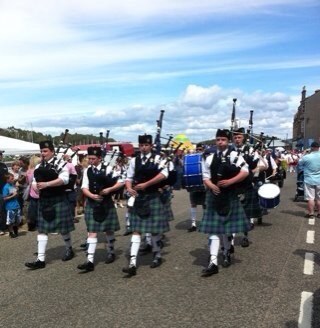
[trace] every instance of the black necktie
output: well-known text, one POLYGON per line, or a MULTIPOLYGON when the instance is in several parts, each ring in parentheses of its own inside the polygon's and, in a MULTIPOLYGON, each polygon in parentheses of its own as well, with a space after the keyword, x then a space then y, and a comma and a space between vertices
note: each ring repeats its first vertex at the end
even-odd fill
POLYGON ((142 158, 144 164, 146 162, 147 158, 148 157, 144 156, 142 158))
POLYGON ((218 154, 218 158, 221 158, 222 157, 222 153, 224 152, 220 151, 218 154))
POLYGON ((94 174, 98 174, 98 170, 95 166, 94 170, 94 174))

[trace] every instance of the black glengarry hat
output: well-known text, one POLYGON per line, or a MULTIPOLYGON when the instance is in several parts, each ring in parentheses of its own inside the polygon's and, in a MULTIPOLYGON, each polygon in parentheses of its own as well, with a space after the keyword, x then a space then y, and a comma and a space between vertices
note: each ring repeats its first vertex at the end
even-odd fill
POLYGON ((245 133, 245 128, 241 127, 241 128, 236 129, 232 131, 234 135, 235 134, 243 134, 243 136, 246 132, 245 133))
POLYGON ((93 146, 89 147, 88 146, 87 153, 89 155, 100 157, 102 156, 102 151, 101 147, 93 146))
POLYGON ((40 149, 48 148, 49 149, 52 151, 54 151, 54 146, 52 141, 50 140, 43 140, 45 141, 40 141, 39 143, 40 149))
POLYGON ((145 135, 139 135, 138 138, 138 143, 141 144, 151 144, 153 143, 153 139, 151 135, 143 134, 145 135))
POLYGON ((216 138, 220 137, 224 137, 230 139, 230 131, 227 129, 218 129, 216 133, 216 138))

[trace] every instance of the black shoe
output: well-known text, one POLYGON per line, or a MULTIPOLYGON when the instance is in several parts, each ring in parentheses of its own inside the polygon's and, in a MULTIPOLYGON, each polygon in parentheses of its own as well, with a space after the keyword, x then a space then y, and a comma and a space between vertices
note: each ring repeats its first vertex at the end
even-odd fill
POLYGON ((253 230, 255 226, 255 224, 254 223, 250 223, 250 229, 253 230))
POLYGON ((89 261, 86 262, 77 266, 78 269, 84 271, 82 272, 87 272, 94 271, 94 263, 93 263, 89 261))
POLYGON ((260 225, 262 224, 262 217, 261 217, 257 219, 257 224, 260 225))
POLYGON ((158 257, 154 257, 154 258, 151 265, 150 264, 150 268, 154 268, 159 267, 162 263, 162 258, 158 257))
POLYGON ((151 253, 152 251, 152 245, 148 244, 144 245, 146 246, 140 248, 139 250, 139 254, 144 255, 148 253, 151 253))
POLYGON ((250 244, 248 238, 247 237, 243 237, 242 241, 241 242, 241 247, 245 247, 243 248, 248 247, 249 247, 250 244))
POLYGON ((67 248, 65 253, 62 259, 62 261, 68 261, 72 259, 75 255, 72 248, 70 247, 71 248, 67 248))
POLYGON ((133 233, 129 230, 126 230, 123 235, 123 236, 127 236, 132 234, 133 233))
POLYGON ((234 246, 235 245, 230 245, 229 253, 232 254, 234 254, 235 251, 234 246))
POLYGON ((80 246, 83 250, 87 250, 88 248, 88 244, 89 243, 85 242, 80 245, 80 246))
POLYGON ((197 231, 197 227, 193 225, 186 231, 191 232, 197 231))
POLYGON ((13 231, 16 236, 18 236, 18 226, 13 226, 13 231))
POLYGON ((207 268, 203 269, 202 272, 202 277, 206 277, 210 276, 214 274, 216 274, 220 271, 219 270, 218 266, 213 263, 210 263, 207 268))
POLYGON ((122 272, 128 274, 128 276, 132 276, 136 275, 136 266, 130 266, 126 268, 124 268, 123 267, 122 272))
POLYGON ((19 236, 13 232, 9 232, 10 239, 11 238, 15 238, 19 236))
POLYGON ((37 259, 36 261, 32 262, 27 262, 26 261, 25 266, 33 270, 44 268, 45 268, 46 264, 45 265, 45 261, 41 261, 37 259))
POLYGON ((113 263, 115 260, 115 254, 111 253, 107 253, 106 259, 105 262, 107 264, 113 263))
POLYGON ((223 261, 221 265, 222 265, 222 267, 226 268, 230 266, 231 265, 231 261, 230 250, 229 252, 228 250, 227 255, 223 255, 223 261))
POLYGON ((305 218, 313 218, 316 216, 313 214, 307 214, 306 213, 305 218))

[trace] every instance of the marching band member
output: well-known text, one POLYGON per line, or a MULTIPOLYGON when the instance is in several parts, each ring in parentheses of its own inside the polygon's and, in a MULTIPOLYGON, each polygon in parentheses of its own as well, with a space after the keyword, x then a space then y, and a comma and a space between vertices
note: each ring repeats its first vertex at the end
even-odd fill
POLYGON ((152 242, 153 260, 150 267, 155 268, 161 265, 162 261, 161 256, 161 235, 169 230, 168 220, 165 216, 164 206, 160 198, 161 194, 158 190, 161 182, 168 177, 168 167, 161 168, 160 156, 152 153, 152 135, 141 135, 138 137, 139 147, 141 154, 130 160, 129 167, 127 173, 126 184, 127 192, 135 199, 133 207, 130 210, 131 229, 133 232, 131 239, 130 259, 128 267, 122 269, 122 271, 130 276, 136 275, 137 261, 137 257, 141 241, 141 234, 148 233, 152 233, 152 242))
POLYGON ((237 186, 242 181, 249 175, 249 169, 242 156, 238 156, 237 152, 228 149, 228 145, 230 137, 230 131, 218 129, 216 135, 217 152, 211 154, 204 159, 202 163, 202 172, 204 184, 208 189, 206 195, 206 206, 201 224, 198 231, 209 234, 209 241, 210 259, 207 267, 202 271, 202 276, 206 277, 218 273, 218 253, 220 246, 220 237, 223 245, 223 261, 222 266, 227 267, 231 265, 230 249, 231 245, 228 236, 234 233, 245 232, 250 230, 250 223, 239 200, 237 186))
MULTIPOLYGON (((205 206, 205 197, 206 193, 204 188, 203 190, 199 189, 200 190, 193 190, 189 191, 190 209, 190 215, 191 225, 188 229, 187 232, 192 232, 197 230, 197 223, 196 225, 197 217, 197 205, 201 205, 204 210, 205 206)), ((196 152, 199 153, 203 153, 204 149, 204 145, 200 143, 199 142, 196 146, 196 152)))
POLYGON ((74 230, 74 224, 72 215, 68 201, 65 192, 65 187, 69 181, 69 176, 68 171, 63 162, 61 163, 56 163, 55 150, 52 141, 48 140, 40 142, 40 150, 42 159, 41 163, 36 166, 34 173, 34 185, 39 192, 39 213, 37 226, 38 232, 37 240, 38 242, 38 255, 36 261, 24 263, 27 267, 34 270, 44 268, 46 264, 45 262, 46 248, 48 240, 48 233, 60 233, 65 243, 66 249, 62 260, 66 261, 70 260, 75 256, 72 248, 70 232, 74 230))
POLYGON ((114 232, 120 230, 118 217, 112 197, 113 192, 123 187, 124 183, 121 177, 116 174, 111 166, 106 166, 102 161, 102 151, 101 147, 88 147, 88 158, 90 165, 84 172, 82 186, 81 186, 83 193, 87 198, 85 209, 85 218, 88 234, 87 242, 88 246, 87 251, 87 260, 85 263, 78 265, 78 269, 84 272, 89 272, 94 270, 94 256, 98 240, 97 238, 98 232, 106 232, 106 245, 107 253, 105 263, 109 264, 115 261, 114 245, 115 239, 114 232))
MULTIPOLYGON (((259 159, 259 154, 255 151, 250 146, 245 144, 246 140, 245 128, 240 128, 232 131, 233 135, 234 149, 238 154, 238 156, 241 155, 249 166, 249 175, 246 179, 246 183, 244 191, 244 198, 241 202, 243 206, 248 219, 249 219, 253 228, 254 224, 255 218, 260 221, 262 214, 261 208, 259 204, 259 200, 257 190, 253 186, 252 180, 253 176, 253 170, 256 169, 259 159)), ((248 232, 244 232, 244 236, 241 242, 241 247, 248 247, 249 245, 248 232)))

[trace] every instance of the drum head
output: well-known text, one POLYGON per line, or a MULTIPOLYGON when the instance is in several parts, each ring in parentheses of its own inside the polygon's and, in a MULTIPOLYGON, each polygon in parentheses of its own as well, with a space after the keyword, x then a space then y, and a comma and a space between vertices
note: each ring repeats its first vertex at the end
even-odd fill
POLYGON ((280 194, 280 189, 277 185, 270 183, 266 183, 259 188, 258 193, 259 196, 265 199, 273 199, 279 196, 280 194))

